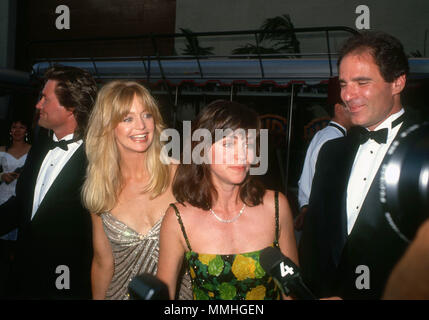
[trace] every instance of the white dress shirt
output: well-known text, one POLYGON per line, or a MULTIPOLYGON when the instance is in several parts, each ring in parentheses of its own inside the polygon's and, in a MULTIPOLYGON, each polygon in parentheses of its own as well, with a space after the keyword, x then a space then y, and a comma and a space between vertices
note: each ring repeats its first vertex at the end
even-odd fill
POLYGON ((379 144, 372 139, 370 139, 359 147, 352 168, 347 190, 347 228, 348 234, 350 234, 358 216, 361 208, 374 178, 389 148, 400 128, 402 123, 391 129, 392 122, 398 118, 404 113, 404 109, 401 109, 400 111, 392 115, 375 128, 374 131, 380 129, 387 128, 388 130, 387 142, 384 144, 379 144))
MULTIPOLYGON (((63 168, 68 161, 83 142, 82 140, 78 140, 67 145, 68 149, 67 151, 57 147, 49 151, 46 155, 43 162, 38 175, 36 183, 33 202, 32 220, 41 203, 52 184, 63 168)), ((73 139, 74 134, 70 134, 62 138, 61 140, 69 140, 73 139)), ((58 140, 54 133, 53 141, 58 141, 58 140)))
MULTIPOLYGON (((301 208, 309 203, 309 199, 315 170, 315 166, 317 161, 319 151, 325 142, 336 138, 343 137, 343 133, 337 128, 329 125, 315 133, 308 147, 303 167, 301 176, 298 182, 298 197, 299 207, 301 208)), ((331 121, 329 122, 336 125, 342 128, 346 133, 346 129, 335 121, 331 121)))

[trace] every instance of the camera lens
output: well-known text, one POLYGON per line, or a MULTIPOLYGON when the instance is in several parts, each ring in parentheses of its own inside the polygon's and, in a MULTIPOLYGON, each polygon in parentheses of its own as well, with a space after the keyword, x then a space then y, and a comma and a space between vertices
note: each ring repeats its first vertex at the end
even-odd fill
POLYGON ((402 132, 397 140, 393 142, 388 151, 381 167, 380 194, 380 200, 383 205, 388 222, 397 233, 402 238, 406 241, 411 241, 421 223, 429 217, 429 123, 426 122, 420 125, 415 125, 402 132))

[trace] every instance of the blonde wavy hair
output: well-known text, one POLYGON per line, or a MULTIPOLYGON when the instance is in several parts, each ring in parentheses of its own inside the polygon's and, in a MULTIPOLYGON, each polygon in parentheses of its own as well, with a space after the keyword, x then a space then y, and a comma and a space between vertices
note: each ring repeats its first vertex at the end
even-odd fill
POLYGON ((165 126, 156 101, 145 87, 135 81, 112 81, 101 88, 98 94, 93 111, 90 116, 87 131, 85 137, 85 149, 88 160, 87 173, 82 192, 83 203, 91 213, 99 214, 113 209, 123 186, 120 164, 120 155, 117 147, 114 130, 129 112, 135 96, 153 117, 155 125, 153 140, 148 150, 145 163, 147 171, 150 177, 148 183, 142 189, 142 193, 151 192, 151 198, 155 198, 168 188, 170 180, 170 171, 169 166, 162 163, 160 158, 162 146, 160 135, 165 126))

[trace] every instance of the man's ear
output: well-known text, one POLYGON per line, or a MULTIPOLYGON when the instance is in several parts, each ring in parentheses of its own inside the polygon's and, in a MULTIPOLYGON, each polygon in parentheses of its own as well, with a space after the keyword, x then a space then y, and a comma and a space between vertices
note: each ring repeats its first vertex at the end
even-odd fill
POLYGON ((406 82, 406 75, 404 74, 396 78, 392 83, 392 92, 393 94, 397 94, 402 93, 400 92, 404 89, 406 82))

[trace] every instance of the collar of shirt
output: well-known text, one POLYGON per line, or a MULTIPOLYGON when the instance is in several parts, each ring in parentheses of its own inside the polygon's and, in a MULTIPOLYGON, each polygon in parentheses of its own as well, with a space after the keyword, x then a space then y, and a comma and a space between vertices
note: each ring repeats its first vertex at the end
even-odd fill
POLYGON ((347 129, 345 127, 338 123, 332 120, 331 119, 329 123, 335 124, 336 125, 340 127, 347 133, 347 129))
POLYGON ((392 133, 394 138, 395 135, 396 137, 396 132, 394 132, 398 130, 392 130, 400 127, 400 125, 394 128, 392 128, 392 122, 393 122, 401 116, 405 112, 403 108, 400 108, 402 109, 398 112, 391 115, 386 119, 379 125, 374 129, 374 131, 386 128, 388 129, 388 139, 392 137, 392 133))
POLYGON ((345 130, 346 130, 346 128, 340 124, 332 120, 330 120, 330 124, 331 123, 335 124, 339 126, 345 130))

